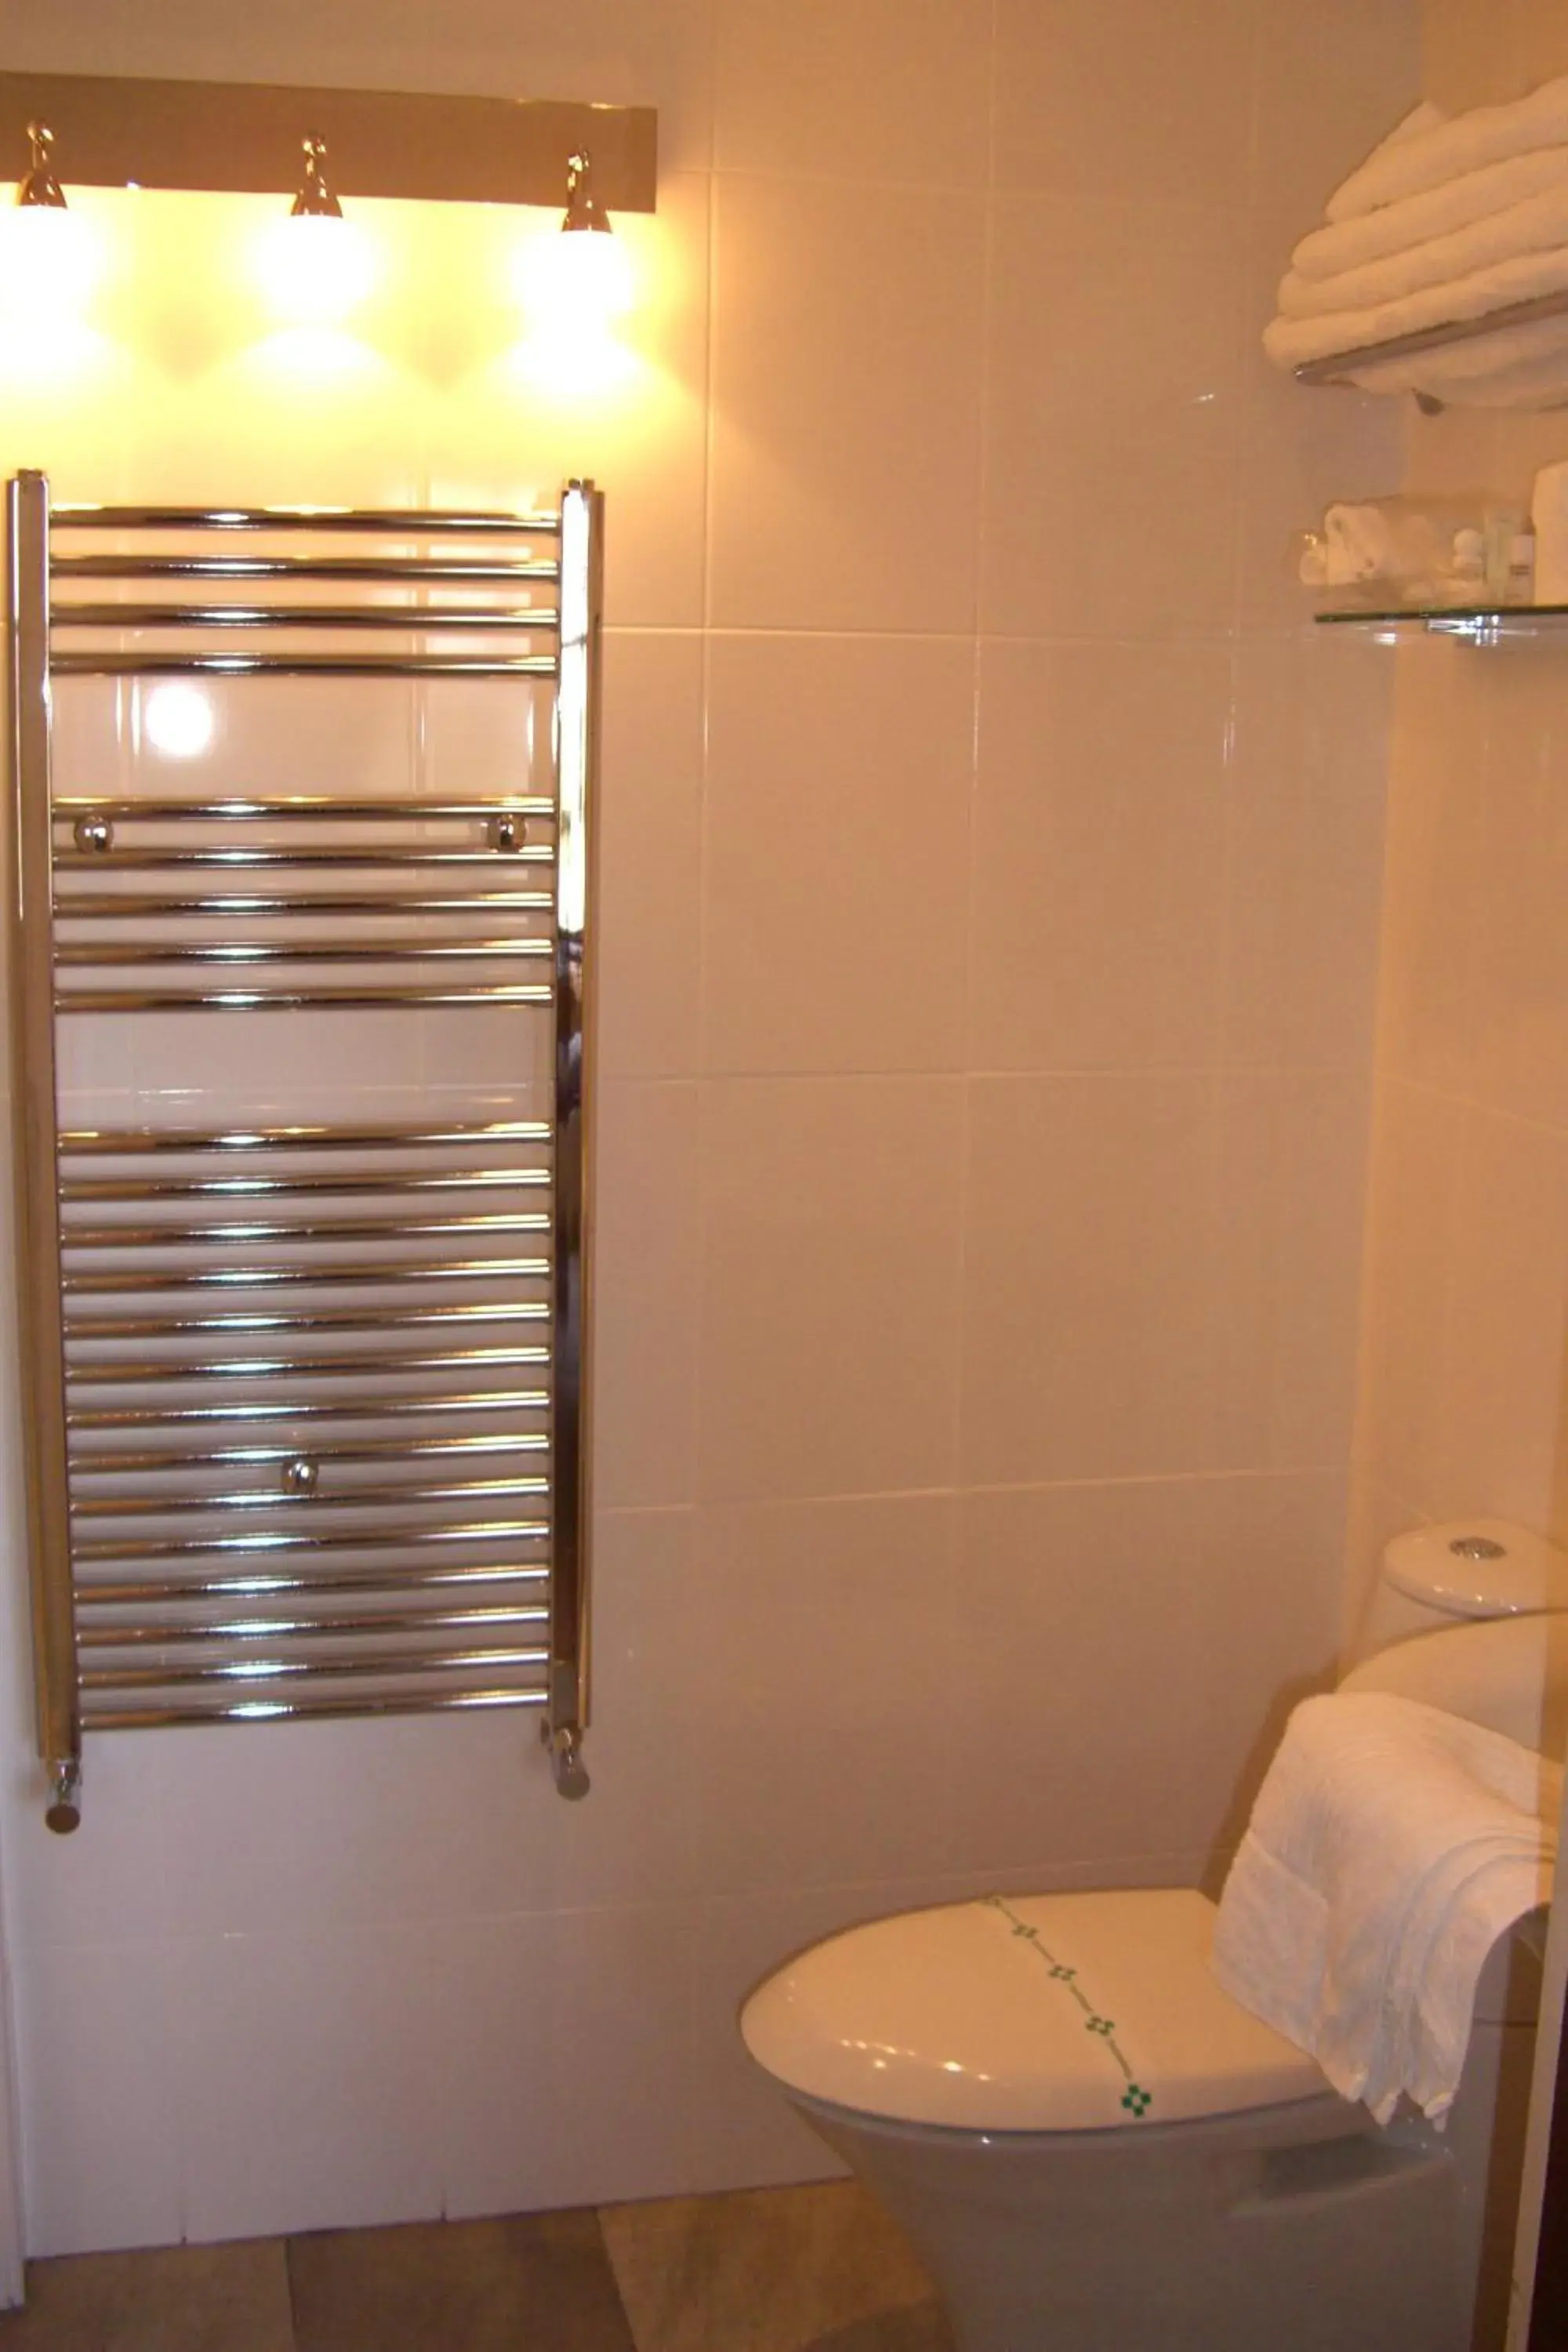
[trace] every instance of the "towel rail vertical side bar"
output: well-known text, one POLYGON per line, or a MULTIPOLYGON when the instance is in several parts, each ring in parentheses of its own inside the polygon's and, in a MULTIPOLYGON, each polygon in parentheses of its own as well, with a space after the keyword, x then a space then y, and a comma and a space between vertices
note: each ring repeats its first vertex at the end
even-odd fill
POLYGON ((590 1565, 591 1433, 589 1423, 592 1275, 589 1205, 593 1165, 592 1047, 595 947, 594 912, 596 843, 594 826, 599 720, 599 658, 603 566, 603 497, 589 481, 573 481, 563 493, 561 526, 561 621, 555 723, 558 795, 554 1071, 556 1149, 556 1242, 553 1299, 555 1385, 553 1423, 551 1648, 547 1712, 541 1727, 561 1794, 576 1799, 589 1788, 580 1749, 588 1710, 587 1602, 590 1565))
POLYGON ((81 1737, 68 1501, 59 1217, 57 1178, 48 614, 49 496, 47 477, 28 470, 9 484, 7 576, 11 787, 15 804, 15 861, 9 909, 13 1115, 23 1431, 33 1611, 38 1745, 49 1779, 48 1827, 59 1832, 75 1829, 79 1820, 81 1737))

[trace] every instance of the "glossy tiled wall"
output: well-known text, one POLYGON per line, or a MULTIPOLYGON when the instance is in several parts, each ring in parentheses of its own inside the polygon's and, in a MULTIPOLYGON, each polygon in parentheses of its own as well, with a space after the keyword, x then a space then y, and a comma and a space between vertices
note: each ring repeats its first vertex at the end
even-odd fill
POLYGON ((1233 1825, 1236 1793, 1285 1696, 1327 1666, 1338 1627, 1381 846, 1387 669, 1357 646, 1312 643, 1284 572, 1283 537, 1331 496, 1386 488, 1398 460, 1392 416, 1352 395, 1303 395, 1264 371, 1256 340, 1283 252, 1331 186, 1415 94, 1415 11, 1403 0, 338 0, 0 8, 6 63, 626 97, 659 103, 665 169, 657 219, 624 225, 644 286, 619 380, 571 398, 542 392, 506 285, 511 221, 359 207, 385 269, 349 341, 277 337, 233 257, 267 207, 144 196, 96 205, 111 249, 91 344, 0 360, 3 448, 80 494, 496 500, 591 469, 610 493, 599 1350, 600 1491, 594 1796, 567 1809, 547 1789, 526 1724, 422 1721, 98 1740, 79 1837, 45 1838, 15 1696, 4 1852, 34 2252, 621 2198, 802 2174, 824 2162, 738 2058, 733 2003, 771 1958, 847 1917, 975 1885, 1194 1877, 1233 1825))

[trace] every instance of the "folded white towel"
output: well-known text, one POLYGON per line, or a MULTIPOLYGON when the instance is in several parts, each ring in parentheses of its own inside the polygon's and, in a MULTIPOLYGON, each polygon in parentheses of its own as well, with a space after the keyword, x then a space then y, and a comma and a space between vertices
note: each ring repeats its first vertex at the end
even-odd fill
POLYGON ((1563 175, 1555 186, 1465 227, 1328 278, 1308 279, 1292 269, 1279 287, 1279 310, 1286 318, 1300 318, 1372 308, 1433 286, 1447 286, 1499 263, 1568 245, 1568 149, 1563 150, 1563 175))
POLYGON ((1458 278, 1362 309, 1326 313, 1305 319, 1276 318, 1264 331, 1264 347, 1276 364, 1286 369, 1308 361, 1394 339, 1404 334, 1455 321, 1480 318, 1531 298, 1568 289, 1568 248, 1567 245, 1496 263, 1458 278))
POLYGON ((1568 147, 1555 147, 1515 156, 1353 219, 1312 230, 1295 247, 1290 263, 1297 276, 1315 281, 1333 278, 1454 233, 1568 181, 1568 147))
POLYGON ((1508 104, 1472 110, 1449 121, 1413 128, 1410 119, 1344 182, 1327 205, 1331 222, 1355 218, 1518 154, 1563 144, 1568 139, 1568 76, 1548 82, 1524 99, 1508 104))
POLYGON ((1561 1769, 1490 1730, 1405 1698, 1359 1691, 1308 1700, 1293 1713, 1222 1895, 1214 1948, 1214 1972, 1228 1994, 1316 2058, 1334 2087, 1386 2123, 1403 2093, 1440 2123, 1453 2102, 1467 2051, 1476 1984, 1491 1945, 1518 1917, 1549 1898, 1563 1778, 1561 1769))

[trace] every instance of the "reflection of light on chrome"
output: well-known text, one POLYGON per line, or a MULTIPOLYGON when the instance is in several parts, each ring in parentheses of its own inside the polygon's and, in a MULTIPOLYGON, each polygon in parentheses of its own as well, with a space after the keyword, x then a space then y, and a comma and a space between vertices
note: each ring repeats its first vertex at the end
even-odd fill
POLYGON ((216 718, 210 697, 201 687, 186 681, 174 681, 158 684, 147 694, 142 709, 142 730, 149 749, 167 758, 184 760, 200 757, 210 748, 216 730, 216 718))
POLYGON ((584 831, 589 723, 588 667, 591 621, 587 542, 592 513, 587 495, 574 485, 563 496, 561 519, 560 656, 556 703, 556 746, 558 771, 557 919, 562 936, 581 940, 586 923, 587 866, 584 831))

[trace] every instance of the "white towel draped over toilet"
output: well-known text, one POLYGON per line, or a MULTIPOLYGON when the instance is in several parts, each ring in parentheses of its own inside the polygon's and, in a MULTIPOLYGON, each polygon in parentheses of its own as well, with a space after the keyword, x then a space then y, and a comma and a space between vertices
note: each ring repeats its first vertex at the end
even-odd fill
POLYGON ((1522 1916, 1550 1897, 1563 1769, 1489 1729, 1411 1700, 1374 1692, 1310 1698, 1293 1712, 1221 1897, 1212 1964, 1220 1984, 1235 2000, 1314 2057, 1336 2089, 1387 2122, 1403 2093, 1439 2123, 1453 2102, 1467 2052, 1477 1979, 1493 1943, 1522 1916))
MULTIPOLYGON (((1479 109, 1452 120, 1426 105, 1405 119, 1329 200, 1327 224, 1300 239, 1279 291, 1279 314, 1264 332, 1265 349, 1286 370, 1452 325, 1468 325, 1545 297, 1568 298, 1568 79, 1567 76, 1511 104, 1479 109)), ((1350 373, 1352 382, 1374 392, 1417 391, 1457 404, 1545 409, 1568 403, 1568 345, 1550 335, 1522 350, 1480 336, 1402 362, 1366 362, 1350 373)))

